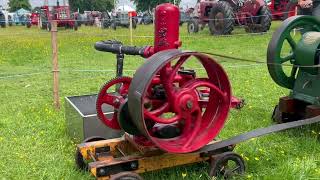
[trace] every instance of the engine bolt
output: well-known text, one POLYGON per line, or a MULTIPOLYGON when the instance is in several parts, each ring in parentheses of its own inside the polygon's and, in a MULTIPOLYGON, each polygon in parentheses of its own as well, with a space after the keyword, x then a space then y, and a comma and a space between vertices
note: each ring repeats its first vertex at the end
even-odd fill
POLYGON ((193 103, 190 99, 189 102, 188 100, 186 105, 188 109, 192 109, 193 105, 193 103))
POLYGON ((117 97, 113 102, 114 104, 119 105, 120 103, 120 101, 117 97))
POLYGON ((131 162, 130 165, 131 169, 133 170, 137 169, 138 165, 136 162, 131 162))
POLYGON ((99 171, 100 176, 106 176, 106 172, 107 173, 105 169, 101 168, 99 171))

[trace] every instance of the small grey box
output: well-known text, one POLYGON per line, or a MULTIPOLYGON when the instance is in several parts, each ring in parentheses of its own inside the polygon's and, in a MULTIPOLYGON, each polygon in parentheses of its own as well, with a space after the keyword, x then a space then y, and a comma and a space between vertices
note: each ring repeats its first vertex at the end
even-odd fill
MULTIPOLYGON (((68 133, 75 143, 80 143, 85 139, 89 137, 96 136, 102 137, 108 139, 121 137, 123 135, 123 131, 114 130, 108 127, 99 120, 97 116, 96 109, 96 103, 97 95, 86 95, 82 96, 65 97, 65 118, 66 120, 68 133)), ((113 113, 113 108, 110 106, 106 106, 102 108, 106 116, 112 117, 113 113)))

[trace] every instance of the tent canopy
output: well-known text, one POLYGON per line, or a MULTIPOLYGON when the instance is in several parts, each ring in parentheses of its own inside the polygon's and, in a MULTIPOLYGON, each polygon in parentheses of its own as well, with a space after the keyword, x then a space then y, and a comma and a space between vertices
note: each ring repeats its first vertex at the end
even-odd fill
POLYGON ((30 13, 31 12, 22 8, 20 9, 15 12, 17 15, 22 15, 30 13))

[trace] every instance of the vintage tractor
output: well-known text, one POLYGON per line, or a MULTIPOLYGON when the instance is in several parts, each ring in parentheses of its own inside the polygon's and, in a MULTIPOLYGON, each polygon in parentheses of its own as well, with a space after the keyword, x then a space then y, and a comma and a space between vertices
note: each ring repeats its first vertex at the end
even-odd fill
POLYGON ((70 7, 65 5, 60 7, 59 2, 58 0, 56 6, 50 6, 46 5, 41 7, 40 18, 41 24, 41 28, 43 29, 47 29, 49 32, 51 29, 51 23, 53 20, 57 22, 57 27, 65 27, 66 29, 70 28, 75 30, 76 31, 78 30, 78 26, 77 21, 73 18, 71 18, 70 7))
POLYGON ((111 16, 110 16, 108 12, 103 12, 101 15, 101 27, 102 29, 109 28, 111 26, 112 22, 111 16))
POLYGON ((26 25, 28 29, 29 28, 32 26, 38 26, 40 19, 40 14, 36 12, 32 12, 34 13, 31 13, 31 15, 27 17, 27 21, 26 25))
POLYGON ((296 9, 297 3, 290 2, 290 0, 269 0, 271 1, 267 1, 268 6, 271 11, 273 21, 274 20, 284 20, 288 18, 288 17, 295 16, 297 12, 296 13, 296 9))
POLYGON ((267 56, 268 68, 270 74, 272 78, 279 86, 290 89, 290 95, 280 98, 280 100, 274 111, 273 118, 276 122, 282 123, 320 115, 320 53, 319 49, 320 45, 320 21, 316 17, 308 16, 295 16, 287 19, 274 34, 269 44, 267 56))
POLYGON ((5 28, 6 27, 6 23, 5 14, 4 15, 3 10, 2 12, 0 8, 0 26, 1 28, 5 28))
POLYGON ((198 3, 193 14, 195 14, 189 22, 188 25, 188 33, 197 33, 199 29, 203 29, 207 24, 212 35, 224 35, 231 34, 235 26, 244 26, 246 31, 252 33, 264 32, 268 31, 271 25, 272 17, 269 9, 264 0, 258 0, 254 1, 248 0, 243 1, 241 0, 228 0, 212 1, 206 0, 208 1, 202 1, 198 3))
POLYGON ((133 29, 136 29, 137 25, 137 15, 136 11, 130 10, 124 10, 124 8, 119 8, 119 9, 112 13, 111 16, 111 25, 110 25, 112 29, 116 30, 118 25, 119 26, 120 26, 129 28, 130 24, 130 16, 132 16, 132 25, 133 29))

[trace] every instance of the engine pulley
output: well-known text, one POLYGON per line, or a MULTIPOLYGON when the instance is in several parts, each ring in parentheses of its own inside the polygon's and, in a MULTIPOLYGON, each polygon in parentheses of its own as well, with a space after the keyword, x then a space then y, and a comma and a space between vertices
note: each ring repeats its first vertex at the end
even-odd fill
POLYGON ((168 50, 160 52, 150 57, 136 72, 129 87, 128 100, 129 111, 133 122, 141 133, 159 147, 165 151, 173 153, 185 153, 195 151, 204 146, 216 137, 223 127, 229 112, 231 100, 231 87, 227 75, 221 66, 209 56, 196 52, 182 51, 176 50, 168 50), (206 78, 198 78, 191 74, 189 79, 180 77, 184 75, 179 72, 182 68, 190 59, 195 59, 202 64, 206 74, 206 78), (149 128, 150 121, 155 123, 154 127, 168 125, 176 133, 170 133, 170 136, 158 136, 155 128, 149 128), (165 95, 165 99, 154 96, 153 91, 154 87, 159 85, 164 88, 162 90, 165 95), (201 92, 207 92, 208 96, 206 101, 202 100, 201 92))

